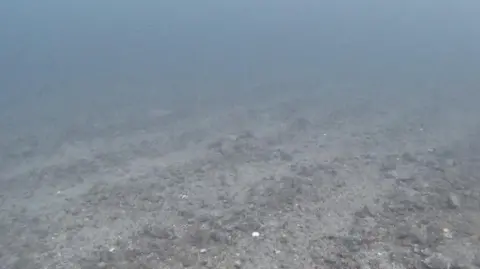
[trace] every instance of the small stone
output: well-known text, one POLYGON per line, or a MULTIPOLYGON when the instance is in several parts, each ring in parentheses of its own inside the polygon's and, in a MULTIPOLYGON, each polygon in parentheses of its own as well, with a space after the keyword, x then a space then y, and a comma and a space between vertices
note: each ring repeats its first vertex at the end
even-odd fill
POLYGON ((435 253, 430 256, 426 258, 423 262, 428 268, 435 269, 450 269, 452 264, 452 260, 450 258, 446 257, 440 253, 435 253))
POLYGON ((207 249, 203 248, 201 250, 200 248, 200 253, 202 253, 202 254, 207 252, 207 249))
POLYGON ((448 206, 453 209, 459 208, 461 205, 460 199, 459 198, 456 194, 452 193, 450 193, 448 199, 448 206))
POLYGON ((237 269, 240 269, 242 266, 242 262, 240 260, 236 260, 234 263, 234 267, 237 269))
POLYGON ((258 232, 252 232, 252 237, 256 238, 260 236, 260 233, 258 232))

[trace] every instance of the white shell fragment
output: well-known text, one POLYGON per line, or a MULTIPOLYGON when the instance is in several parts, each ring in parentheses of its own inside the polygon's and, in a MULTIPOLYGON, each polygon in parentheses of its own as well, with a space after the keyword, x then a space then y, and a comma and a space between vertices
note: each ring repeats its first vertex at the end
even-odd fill
POLYGON ((451 230, 447 228, 444 228, 443 231, 443 236, 446 238, 451 239, 453 238, 453 234, 451 230))

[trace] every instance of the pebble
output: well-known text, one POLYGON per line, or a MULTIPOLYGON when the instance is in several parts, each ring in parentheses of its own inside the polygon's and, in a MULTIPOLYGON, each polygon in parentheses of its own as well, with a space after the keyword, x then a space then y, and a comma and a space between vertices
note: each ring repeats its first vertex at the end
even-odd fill
POLYGON ((240 260, 236 260, 234 263, 234 267, 237 269, 240 269, 242 266, 242 262, 240 260))

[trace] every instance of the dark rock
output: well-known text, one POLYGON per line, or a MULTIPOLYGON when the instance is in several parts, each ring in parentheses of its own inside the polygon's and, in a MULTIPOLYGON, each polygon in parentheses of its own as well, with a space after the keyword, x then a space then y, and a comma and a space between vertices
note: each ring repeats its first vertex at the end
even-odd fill
POLYGON ((201 228, 192 232, 189 237, 189 240, 191 244, 197 247, 205 247, 209 242, 211 238, 211 234, 209 230, 201 228))
POLYGON ((151 237, 155 238, 164 239, 168 239, 172 240, 176 238, 176 237, 173 230, 172 229, 168 229, 160 226, 151 226, 149 227, 145 227, 144 230, 144 234, 151 237))
POLYGON ((445 164, 451 167, 453 167, 457 165, 456 161, 453 159, 447 159, 445 162, 445 164))
POLYGON ((410 153, 403 153, 402 156, 402 160, 407 163, 412 163, 417 162, 417 159, 410 153))
POLYGON ((474 259, 472 260, 472 264, 480 268, 480 254, 476 254, 478 255, 475 255, 474 259))
POLYGON ((138 250, 128 249, 124 251, 123 256, 125 260, 130 261, 135 261, 139 255, 141 255, 138 250))
POLYGON ((194 266, 197 261, 195 257, 193 255, 183 254, 182 255, 178 255, 177 258, 183 266, 184 267, 190 267, 194 266))
POLYGON ((427 243, 429 246, 433 246, 439 243, 442 239, 444 234, 443 229, 440 228, 435 226, 429 225, 426 230, 427 238, 427 243))
POLYGON ((407 183, 407 184, 412 182, 415 181, 415 177, 397 177, 396 180, 397 183, 407 183))
POLYGON ((451 268, 452 269, 475 269, 475 266, 471 264, 469 264, 463 261, 459 260, 455 260, 452 265, 451 268))
POLYGON ((210 239, 215 242, 225 244, 229 243, 229 241, 231 241, 228 235, 224 233, 216 231, 215 231, 210 234, 210 239))
POLYGON ((421 259, 413 259, 413 261, 411 261, 411 265, 406 267, 407 268, 420 269, 424 269, 428 268, 421 259))
POLYGON ((195 217, 195 213, 191 211, 187 210, 179 210, 177 214, 182 217, 186 219, 193 219, 195 217))
POLYGON ((96 255, 97 260, 100 262, 105 262, 107 263, 112 262, 116 259, 115 258, 114 252, 112 252, 108 250, 100 250, 95 253, 96 255))
POLYGON ((280 150, 276 152, 276 154, 281 161, 285 161, 289 162, 293 160, 293 156, 290 154, 281 150, 280 150))
POLYGON ((382 162, 380 169, 380 171, 384 173, 392 171, 396 169, 397 165, 397 160, 395 156, 389 156, 387 159, 382 162))
POLYGON ((356 252, 360 251, 362 246, 362 242, 361 238, 357 237, 346 237, 348 238, 344 238, 343 243, 346 248, 351 252, 356 252))
POLYGON ((255 137, 255 136, 251 131, 247 130, 248 131, 245 131, 239 134, 235 139, 236 141, 243 140, 254 139, 255 137))
POLYGON ((444 172, 446 171, 444 169, 439 162, 431 160, 429 160, 425 162, 425 166, 435 171, 444 172))
POLYGON ((280 243, 285 245, 289 243, 288 238, 284 235, 283 235, 278 239, 280 243))
POLYGON ((242 267, 242 262, 240 260, 236 260, 234 263, 234 267, 237 269, 243 268, 242 267))
POLYGON ((454 209, 456 209, 460 207, 461 206, 461 202, 459 197, 455 194, 454 193, 450 193, 448 197, 448 201, 447 201, 449 208, 454 209))
POLYGON ((18 259, 17 259, 13 266, 14 269, 31 269, 38 268, 38 267, 30 257, 22 256, 18 259))
POLYGON ((428 243, 428 235, 425 229, 422 229, 418 227, 414 226, 400 226, 396 231, 396 237, 404 243, 411 244, 417 244, 424 245, 428 243))
POLYGON ((426 232, 426 230, 415 226, 412 226, 410 230, 410 238, 412 238, 413 242, 414 243, 424 245, 428 243, 428 235, 426 232))
POLYGON ((211 216, 208 214, 200 214, 202 215, 198 215, 196 219, 199 223, 206 223, 212 220, 212 216, 211 216))
POLYGON ((407 263, 409 258, 408 259, 409 254, 407 252, 401 251, 395 251, 397 252, 392 252, 389 254, 389 258, 391 262, 402 264, 403 264, 407 263))
POLYGON ((367 206, 364 206, 362 209, 356 212, 355 211, 355 216, 359 218, 373 217, 374 216, 371 212, 367 206))
POLYGON ((434 253, 433 252, 430 248, 425 248, 421 250, 420 253, 421 255, 426 256, 430 256, 434 253))
POLYGON ((256 220, 250 217, 247 217, 239 223, 235 225, 235 228, 243 232, 248 232, 258 230, 260 229, 262 225, 256 220))
POLYGON ((291 124, 291 129, 297 131, 304 131, 306 130, 312 125, 311 122, 304 118, 296 118, 291 124))
POLYGON ((431 269, 451 269, 453 260, 449 258, 440 253, 435 253, 430 256, 426 258, 423 262, 424 265, 431 269))

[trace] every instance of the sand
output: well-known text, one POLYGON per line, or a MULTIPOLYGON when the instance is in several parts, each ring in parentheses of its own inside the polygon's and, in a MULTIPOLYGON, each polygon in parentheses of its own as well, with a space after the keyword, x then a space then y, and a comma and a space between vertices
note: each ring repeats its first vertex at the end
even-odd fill
POLYGON ((126 128, 131 122, 111 127, 101 135, 64 140, 51 151, 39 153, 27 146, 3 146, 1 171, 0 268, 36 269, 41 268, 256 268, 473 268, 480 265, 480 140, 480 110, 473 100, 457 100, 454 92, 440 92, 408 97, 400 92, 396 95, 377 92, 359 94, 343 91, 291 93, 260 101, 179 111, 158 107, 145 110, 143 122, 136 122, 135 129, 126 128))

